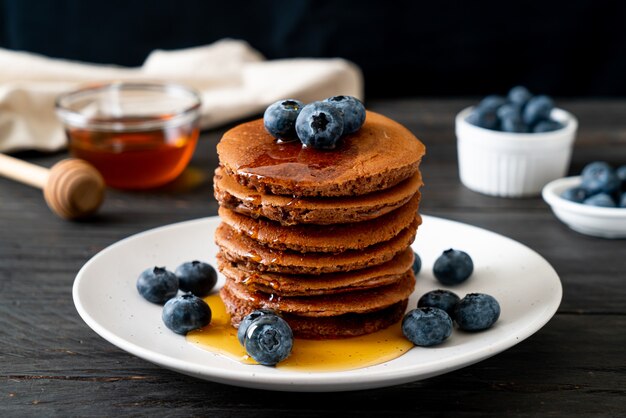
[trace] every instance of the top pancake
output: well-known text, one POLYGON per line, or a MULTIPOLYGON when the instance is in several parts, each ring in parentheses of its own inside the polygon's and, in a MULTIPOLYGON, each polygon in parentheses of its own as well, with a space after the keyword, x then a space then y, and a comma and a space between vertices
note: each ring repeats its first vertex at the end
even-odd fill
POLYGON ((242 185, 262 192, 281 195, 319 197, 362 195, 391 187, 416 173, 425 151, 424 145, 407 129, 400 124, 382 115, 368 111, 365 122, 360 130, 341 139, 334 150, 319 150, 305 147, 297 140, 286 142, 278 141, 265 130, 262 119, 242 124, 226 132, 217 146, 220 163, 228 174, 233 176, 242 185))

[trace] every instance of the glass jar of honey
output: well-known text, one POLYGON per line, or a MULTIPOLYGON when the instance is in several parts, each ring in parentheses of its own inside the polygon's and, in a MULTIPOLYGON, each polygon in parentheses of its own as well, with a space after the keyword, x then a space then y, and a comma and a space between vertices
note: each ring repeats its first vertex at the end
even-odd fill
POLYGON ((99 170, 108 186, 123 189, 146 189, 164 185, 179 176, 188 164, 194 152, 198 140, 201 100, 199 94, 186 86, 168 83, 149 83, 116 82, 104 84, 91 85, 57 97, 56 112, 65 127, 70 155, 87 161, 99 170))

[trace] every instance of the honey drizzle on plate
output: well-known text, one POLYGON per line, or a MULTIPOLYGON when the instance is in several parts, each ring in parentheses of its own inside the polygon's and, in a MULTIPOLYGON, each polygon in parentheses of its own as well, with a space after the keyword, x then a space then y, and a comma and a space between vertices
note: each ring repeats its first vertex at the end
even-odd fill
MULTIPOLYGON (((400 321, 388 328, 368 335, 343 339, 321 340, 295 339, 291 355, 285 360, 276 366, 280 369, 304 372, 325 372, 350 370, 380 364, 399 357, 412 348, 413 344, 402 335, 400 321)), ((209 325, 201 329, 188 333, 186 338, 190 342, 205 350, 223 355, 233 360, 248 364, 257 364, 254 360, 247 355, 244 348, 239 344, 237 337, 237 329, 231 326, 230 318, 221 299, 217 293, 204 298, 212 309, 212 320, 209 325)))

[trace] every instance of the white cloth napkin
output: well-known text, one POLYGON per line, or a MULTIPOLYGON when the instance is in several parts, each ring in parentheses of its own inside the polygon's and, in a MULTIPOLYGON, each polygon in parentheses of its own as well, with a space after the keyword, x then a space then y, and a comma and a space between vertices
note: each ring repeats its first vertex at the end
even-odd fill
POLYGON ((267 60, 244 41, 225 39, 209 45, 173 51, 154 50, 141 67, 135 68, 89 64, 49 58, 33 54, 0 49, 0 153, 28 149, 52 151, 64 148, 66 144, 63 128, 54 111, 54 100, 60 94, 75 89, 86 83, 127 80, 138 81, 166 81, 182 83, 199 90, 203 99, 201 129, 211 128, 260 113, 272 102, 285 98, 294 98, 308 102, 339 94, 363 98, 363 80, 361 71, 355 64, 343 59, 297 59, 267 60))

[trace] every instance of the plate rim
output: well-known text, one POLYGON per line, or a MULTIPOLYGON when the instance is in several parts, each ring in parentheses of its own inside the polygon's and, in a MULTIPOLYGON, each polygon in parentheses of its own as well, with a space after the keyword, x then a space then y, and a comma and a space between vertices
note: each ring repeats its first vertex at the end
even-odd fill
POLYGON ((87 271, 103 252, 124 244, 128 241, 152 234, 157 234, 162 230, 197 224, 219 221, 220 216, 210 216, 167 224, 132 234, 104 248, 90 258, 77 273, 72 288, 72 295, 75 307, 83 321, 97 334, 108 342, 129 353, 158 366, 205 380, 243 387, 281 391, 320 392, 334 392, 378 388, 416 381, 443 374, 477 363, 502 352, 523 341, 538 331, 553 318, 561 303, 563 294, 562 283, 558 274, 552 265, 542 256, 533 249, 518 241, 490 230, 469 224, 437 216, 422 214, 423 222, 431 219, 484 232, 526 248, 543 260, 554 277, 555 291, 546 302, 543 313, 520 329, 518 333, 512 333, 490 345, 488 354, 482 349, 454 356, 451 363, 449 358, 433 361, 418 371, 410 367, 399 370, 368 370, 364 379, 364 372, 368 367, 343 371, 323 372, 308 372, 286 371, 282 374, 271 374, 263 373, 264 366, 250 365, 251 369, 243 371, 208 365, 199 366, 175 357, 142 347, 117 335, 90 315, 88 309, 83 305, 79 293, 87 271), (441 363, 446 363, 446 367, 441 368, 441 363))

